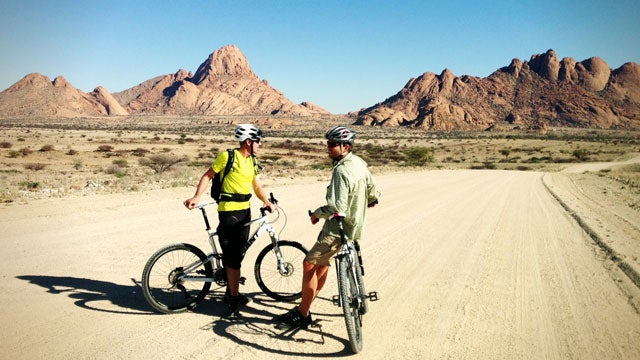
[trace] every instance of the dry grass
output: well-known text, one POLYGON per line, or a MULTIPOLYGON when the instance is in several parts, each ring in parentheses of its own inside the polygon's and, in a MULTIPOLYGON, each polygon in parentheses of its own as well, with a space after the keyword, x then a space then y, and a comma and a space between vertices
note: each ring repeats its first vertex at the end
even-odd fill
MULTIPOLYGON (((337 124, 348 124, 350 120, 343 118, 308 119, 287 119, 284 127, 273 119, 241 117, 202 118, 196 117, 130 117, 124 118, 50 119, 1 119, 0 156, 0 202, 12 202, 36 198, 130 191, 181 186, 193 186, 219 152, 237 146, 230 135, 234 123, 253 122, 261 125, 268 135, 260 155, 265 182, 303 176, 325 179, 331 165, 326 155, 323 136, 326 129, 337 124)), ((640 152, 639 133, 616 131, 574 130, 563 129, 553 130, 544 135, 524 133, 459 132, 437 133, 405 128, 356 127, 359 136, 354 151, 367 160, 375 173, 415 168, 488 169, 555 171, 573 162, 623 160, 640 152)), ((617 169, 600 174, 628 184, 629 188, 637 188, 639 183, 637 167, 617 169)))

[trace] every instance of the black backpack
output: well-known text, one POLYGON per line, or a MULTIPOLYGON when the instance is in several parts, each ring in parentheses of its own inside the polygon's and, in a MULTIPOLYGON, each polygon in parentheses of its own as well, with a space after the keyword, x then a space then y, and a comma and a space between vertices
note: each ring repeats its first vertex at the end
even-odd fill
POLYGON ((212 198, 217 202, 219 202, 222 185, 224 178, 229 172, 233 166, 234 158, 235 153, 233 149, 227 149, 228 155, 228 160, 225 167, 224 171, 222 173, 216 173, 212 180, 211 193, 212 198))

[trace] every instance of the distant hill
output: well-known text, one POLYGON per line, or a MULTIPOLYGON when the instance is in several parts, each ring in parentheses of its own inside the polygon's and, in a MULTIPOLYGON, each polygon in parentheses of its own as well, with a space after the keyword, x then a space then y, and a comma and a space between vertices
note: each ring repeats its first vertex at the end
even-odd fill
POLYGON ((595 128, 640 129, 640 65, 631 61, 612 71, 604 60, 595 57, 579 62, 567 57, 559 61, 553 49, 543 54, 533 55, 529 61, 512 60, 511 64, 496 71, 485 79, 466 75, 458 77, 446 68, 440 75, 428 72, 409 80, 403 89, 383 102, 351 114, 356 124, 367 125, 418 127, 433 130, 489 130, 516 128, 543 130, 549 126, 561 126, 595 128))
POLYGON ((235 46, 230 45, 216 50, 199 67, 194 75, 182 69, 175 73, 156 77, 124 91, 112 94, 100 86, 90 93, 84 93, 74 87, 60 76, 52 82, 44 75, 34 73, 27 76, 0 94, 0 115, 9 116, 48 116, 71 117, 104 115, 153 114, 189 115, 278 115, 301 116, 330 115, 328 111, 309 102, 294 104, 279 91, 271 87, 266 80, 260 80, 253 72, 244 54, 235 46))
POLYGON ((310 103, 294 104, 279 91, 271 87, 266 80, 260 80, 252 70, 245 56, 238 47, 231 45, 219 49, 212 53, 207 60, 202 63, 194 75, 184 70, 180 70, 176 73, 154 78, 132 88, 119 93, 114 93, 114 97, 131 113, 171 114, 184 115, 190 114, 207 115, 223 114, 228 115, 294 115, 298 116, 329 115, 328 111, 310 103))
POLYGON ((127 115, 128 113, 108 91, 100 86, 90 93, 85 93, 75 88, 62 76, 56 77, 52 83, 48 77, 35 73, 27 75, 22 79, 0 94, 0 115, 9 116, 42 116, 65 117, 112 115, 127 115))
MULTIPOLYGON (((446 68, 440 75, 428 72, 409 80, 402 90, 382 102, 349 114, 357 125, 417 127, 432 130, 497 130, 513 128, 543 130, 550 126, 562 126, 592 128, 640 129, 640 64, 629 62, 612 71, 605 61, 597 57, 578 62, 571 58, 558 59, 554 50, 549 50, 545 53, 533 55, 528 62, 513 58, 510 65, 499 69, 486 78, 465 75, 458 77, 446 68)), ((198 68, 194 73, 181 69, 174 73, 155 77, 129 89, 111 94, 100 85, 91 93, 85 93, 75 88, 60 75, 52 81, 42 74, 29 74, 0 94, 0 116, 36 116, 71 117, 140 114, 190 115, 262 115, 305 116, 331 115, 328 111, 310 102, 295 104, 279 91, 271 87, 267 80, 259 79, 238 47, 231 45, 215 50, 198 68)))

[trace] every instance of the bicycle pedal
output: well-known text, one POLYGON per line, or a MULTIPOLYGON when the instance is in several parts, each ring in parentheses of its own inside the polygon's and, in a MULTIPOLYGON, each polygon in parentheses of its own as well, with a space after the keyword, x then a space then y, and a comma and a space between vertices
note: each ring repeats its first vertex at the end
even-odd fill
POLYGON ((334 295, 331 300, 333 304, 333 305, 340 306, 340 296, 338 295, 334 295))
POLYGON ((371 301, 375 301, 379 300, 377 292, 373 291, 368 293, 367 298, 371 301))

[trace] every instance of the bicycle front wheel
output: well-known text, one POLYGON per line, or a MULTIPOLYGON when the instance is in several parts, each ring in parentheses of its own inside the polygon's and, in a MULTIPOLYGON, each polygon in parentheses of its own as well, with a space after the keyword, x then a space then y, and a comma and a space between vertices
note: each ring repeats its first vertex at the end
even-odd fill
POLYGON ((362 330, 362 320, 360 312, 358 308, 358 300, 360 296, 356 284, 356 279, 354 273, 358 269, 352 268, 352 263, 344 256, 339 259, 338 264, 338 285, 340 293, 340 300, 345 320, 349 340, 353 353, 359 353, 362 349, 363 345, 362 330))
POLYGON ((154 253, 145 265, 142 276, 142 287, 144 296, 148 303, 156 310, 162 313, 178 313, 195 308, 205 297, 212 283, 198 280, 194 281, 180 281, 179 277, 185 274, 186 269, 193 268, 189 273, 189 277, 212 278, 213 272, 211 263, 207 261, 206 255, 198 248, 189 244, 182 243, 167 246, 154 253))
POLYGON ((256 280, 262 291, 271 298, 282 301, 291 301, 301 297, 301 290, 303 271, 302 266, 307 250, 301 243, 283 240, 278 242, 278 247, 282 256, 283 262, 282 267, 279 265, 273 244, 266 246, 260 253, 256 259, 254 271, 256 280))
MULTIPOLYGON (((363 270, 359 259, 356 255, 354 258, 354 263, 357 283, 361 294, 367 294, 365 288, 363 274, 363 270)), ((359 314, 362 315, 366 314, 368 310, 368 297, 363 296, 360 303, 359 314)))

